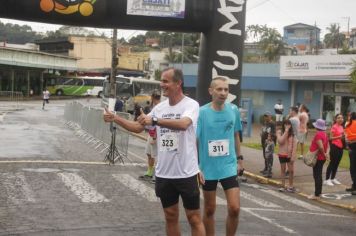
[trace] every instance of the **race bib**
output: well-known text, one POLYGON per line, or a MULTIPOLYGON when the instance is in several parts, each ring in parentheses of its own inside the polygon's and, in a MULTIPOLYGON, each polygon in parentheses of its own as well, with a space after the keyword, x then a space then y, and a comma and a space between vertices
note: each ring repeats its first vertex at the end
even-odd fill
POLYGON ((178 149, 178 143, 179 141, 177 133, 165 133, 165 134, 161 136, 160 141, 159 148, 160 146, 160 151, 166 152, 169 151, 177 151, 178 149))
POLYGON ((229 140, 225 139, 226 140, 208 140, 209 156, 212 157, 229 156, 229 140))

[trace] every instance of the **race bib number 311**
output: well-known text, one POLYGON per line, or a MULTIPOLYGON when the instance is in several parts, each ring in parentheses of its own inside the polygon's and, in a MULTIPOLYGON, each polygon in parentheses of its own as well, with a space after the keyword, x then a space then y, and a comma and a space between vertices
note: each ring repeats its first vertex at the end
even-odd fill
POLYGON ((162 136, 161 137, 159 147, 160 147, 160 151, 166 152, 167 151, 177 151, 178 149, 178 137, 176 133, 167 133, 162 136))
POLYGON ((208 141, 209 155, 211 157, 216 157, 225 156, 229 156, 229 140, 210 140, 208 141))

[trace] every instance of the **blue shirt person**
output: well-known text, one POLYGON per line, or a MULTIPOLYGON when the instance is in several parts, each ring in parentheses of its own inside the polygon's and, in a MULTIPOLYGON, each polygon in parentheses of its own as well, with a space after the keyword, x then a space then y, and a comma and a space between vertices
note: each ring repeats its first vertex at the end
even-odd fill
POLYGON ((227 201, 228 209, 228 213, 226 225, 226 235, 235 235, 238 225, 240 206, 240 195, 239 184, 237 180, 237 174, 238 166, 237 159, 239 159, 239 168, 242 168, 242 156, 240 150, 240 144, 239 131, 241 131, 241 125, 240 112, 236 105, 225 102, 229 93, 228 77, 218 76, 213 79, 210 85, 209 92, 212 97, 212 102, 205 105, 200 108, 197 130, 197 139, 199 154, 199 165, 202 173, 200 179, 203 184, 204 204, 204 212, 203 219, 207 235, 215 235, 215 226, 214 215, 216 207, 216 191, 218 182, 220 182, 224 190, 227 201))

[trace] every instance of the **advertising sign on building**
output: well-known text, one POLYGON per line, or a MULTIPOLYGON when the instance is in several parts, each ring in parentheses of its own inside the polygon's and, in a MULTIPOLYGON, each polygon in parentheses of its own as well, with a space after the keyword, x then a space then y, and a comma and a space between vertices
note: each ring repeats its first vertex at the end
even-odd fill
POLYGON ((348 81, 353 65, 353 60, 356 60, 356 55, 331 55, 327 56, 323 55, 324 56, 282 56, 280 60, 280 75, 281 79, 296 80, 329 80, 348 81))
POLYGON ((184 18, 185 12, 185 0, 127 0, 127 14, 130 15, 153 16, 156 17, 165 17, 180 18, 184 18))

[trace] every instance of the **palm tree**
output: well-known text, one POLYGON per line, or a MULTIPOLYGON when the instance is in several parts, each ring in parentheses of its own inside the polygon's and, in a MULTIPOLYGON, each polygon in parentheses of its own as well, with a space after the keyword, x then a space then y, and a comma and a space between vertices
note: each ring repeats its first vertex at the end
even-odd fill
POLYGON ((257 39, 259 45, 264 52, 265 57, 271 62, 271 61, 275 61, 279 56, 284 54, 285 43, 283 42, 282 37, 279 32, 275 29, 273 28, 268 28, 265 24, 264 26, 258 25, 251 25, 247 27, 247 32, 253 35, 253 37, 257 39))
POLYGON ((331 24, 330 27, 327 27, 327 30, 330 32, 325 35, 324 41, 326 48, 341 48, 346 37, 344 34, 340 34, 339 30, 339 26, 335 23, 333 24, 331 24))
POLYGON ((351 74, 350 72, 351 82, 351 92, 354 94, 356 94, 356 60, 353 60, 353 64, 351 74))

